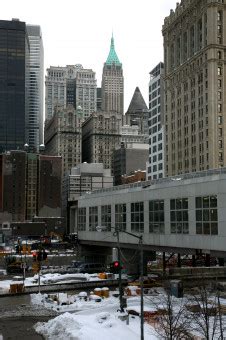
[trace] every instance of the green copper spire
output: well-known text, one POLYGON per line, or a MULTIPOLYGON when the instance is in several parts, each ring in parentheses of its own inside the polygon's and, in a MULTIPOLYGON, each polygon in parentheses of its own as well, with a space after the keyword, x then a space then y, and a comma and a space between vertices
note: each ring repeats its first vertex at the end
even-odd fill
POLYGON ((121 64, 116 53, 114 43, 114 38, 112 34, 111 43, 110 50, 106 63, 107 65, 111 65, 115 64, 116 65, 121 66, 121 64))

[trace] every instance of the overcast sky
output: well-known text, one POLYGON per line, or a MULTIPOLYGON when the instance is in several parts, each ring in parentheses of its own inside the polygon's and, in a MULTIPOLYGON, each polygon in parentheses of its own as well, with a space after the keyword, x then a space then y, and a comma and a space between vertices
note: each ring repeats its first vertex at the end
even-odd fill
POLYGON ((2 2, 0 16, 1 20, 10 20, 15 17, 29 24, 36 24, 41 25, 44 45, 45 61, 45 69, 50 66, 62 66, 80 63, 85 68, 92 68, 96 73, 98 87, 101 83, 102 69, 108 55, 112 30, 115 38, 115 48, 119 58, 123 65, 124 75, 125 97, 124 108, 126 112, 136 86, 138 85, 148 106, 148 92, 149 72, 155 67, 158 62, 163 61, 163 43, 161 31, 164 17, 169 15, 170 9, 176 7, 176 0, 97 0, 18 0, 9 0, 2 2))

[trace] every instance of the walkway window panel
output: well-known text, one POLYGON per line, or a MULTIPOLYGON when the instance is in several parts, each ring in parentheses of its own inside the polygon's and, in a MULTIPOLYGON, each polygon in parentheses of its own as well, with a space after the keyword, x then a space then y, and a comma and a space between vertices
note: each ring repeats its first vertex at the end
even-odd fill
POLYGON ((106 230, 109 231, 111 230, 111 205, 103 205, 105 206, 101 206, 101 226, 106 227, 106 230))
POLYGON ((124 231, 126 230, 126 226, 127 220, 126 204, 116 204, 115 207, 115 227, 119 229, 120 230, 124 231))
POLYGON ((211 235, 218 235, 218 220, 217 199, 217 195, 212 195, 214 196, 210 196, 196 197, 196 234, 211 235))
POLYGON ((171 199, 170 202, 170 211, 171 233, 184 234, 188 234, 189 232, 189 227, 188 206, 188 198, 177 198, 175 199, 171 199))
POLYGON ((149 233, 163 233, 165 232, 164 219, 164 200, 151 200, 153 201, 149 201, 149 233))
POLYGON ((79 208, 78 211, 78 230, 81 231, 85 231, 86 229, 86 209, 84 206, 83 208, 79 208))
POLYGON ((131 203, 131 230, 136 232, 140 233, 144 231, 144 203, 142 202, 138 202, 134 203, 131 203))
POLYGON ((98 207, 96 206, 92 207, 89 207, 89 231, 96 231, 96 229, 98 225, 98 207))

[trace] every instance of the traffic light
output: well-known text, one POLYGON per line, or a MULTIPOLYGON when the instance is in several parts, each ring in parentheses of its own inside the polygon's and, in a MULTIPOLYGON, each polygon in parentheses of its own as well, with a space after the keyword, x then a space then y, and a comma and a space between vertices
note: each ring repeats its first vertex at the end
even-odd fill
MULTIPOLYGON (((38 262, 40 262, 47 259, 47 252, 46 254, 45 250, 41 250, 36 253, 34 258, 37 259, 38 262)), ((34 254, 33 255, 34 257, 34 254)))
POLYGON ((111 273, 118 274, 121 268, 119 261, 115 261, 110 264, 110 269, 111 273))

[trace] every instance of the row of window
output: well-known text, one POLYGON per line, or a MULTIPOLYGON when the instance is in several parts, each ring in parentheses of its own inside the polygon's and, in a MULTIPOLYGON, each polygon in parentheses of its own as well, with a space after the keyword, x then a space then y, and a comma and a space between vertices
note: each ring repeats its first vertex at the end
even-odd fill
MULTIPOLYGON (((213 235, 218 235, 218 222, 217 199, 216 194, 211 196, 204 196, 196 197, 195 202, 196 224, 196 234, 213 235)), ((189 215, 188 198, 170 199, 170 222, 171 234, 189 234, 189 215)), ((151 200, 149 203, 149 233, 165 234, 165 229, 164 200, 151 200)), ((131 231, 142 233, 144 230, 144 202, 131 203, 131 211, 130 215, 131 219, 131 231)), ((127 210, 126 203, 115 205, 115 228, 126 231, 127 215, 127 210)), ((101 226, 104 226, 107 231, 111 231, 111 205, 103 205, 101 208, 101 226)), ((89 207, 89 231, 96 231, 98 224, 98 206, 89 207)), ((78 209, 78 230, 86 230, 86 207, 78 209)))

